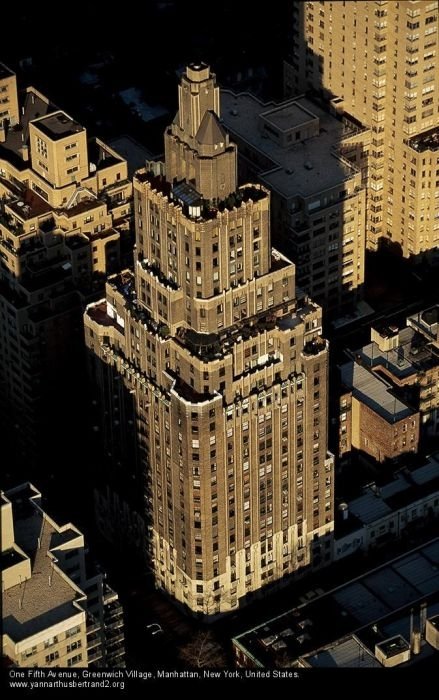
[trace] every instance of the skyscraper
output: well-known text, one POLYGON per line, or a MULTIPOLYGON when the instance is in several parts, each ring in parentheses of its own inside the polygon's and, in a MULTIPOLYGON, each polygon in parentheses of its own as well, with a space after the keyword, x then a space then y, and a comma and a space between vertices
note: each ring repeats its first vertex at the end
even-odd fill
POLYGON ((367 180, 369 190, 367 244, 370 250, 377 250, 381 239, 395 244, 407 258, 439 246, 439 97, 437 87, 438 1, 407 0, 399 2, 376 1, 360 2, 293 2, 290 54, 285 66, 285 91, 287 96, 310 89, 336 100, 339 109, 348 113, 371 131, 365 135, 364 149, 368 154, 369 166, 367 180))
POLYGON ((89 305, 85 314, 86 342, 89 349, 91 371, 98 384, 106 451, 118 456, 117 478, 110 483, 114 492, 100 492, 101 528, 112 527, 114 494, 131 480, 142 485, 147 522, 146 539, 157 584, 194 612, 211 615, 231 610, 263 587, 309 565, 317 567, 329 561, 333 516, 333 461, 327 450, 327 343, 321 336, 321 309, 295 288, 295 266, 270 245, 270 193, 262 186, 236 184, 236 146, 230 142, 220 120, 219 91, 208 65, 190 65, 180 81, 178 114, 165 134, 165 163, 137 172, 134 179, 137 259, 133 275, 129 270, 108 279, 106 299, 89 305), (129 421, 136 424, 137 446, 135 467, 117 443, 126 438, 129 421), (123 425, 121 415, 130 416, 123 425))

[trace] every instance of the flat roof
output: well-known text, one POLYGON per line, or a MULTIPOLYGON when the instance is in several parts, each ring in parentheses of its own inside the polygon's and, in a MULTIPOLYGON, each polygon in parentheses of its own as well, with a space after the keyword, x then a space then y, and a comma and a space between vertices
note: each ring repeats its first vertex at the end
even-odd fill
POLYGON ((286 656, 292 661, 305 656, 354 634, 363 642, 367 639, 382 642, 397 634, 409 635, 410 611, 417 601, 427 601, 429 617, 439 612, 439 537, 431 541, 310 601, 298 606, 239 635, 233 640, 261 667, 272 667, 283 661, 286 656), (277 649, 274 644, 280 641, 284 642, 277 649))
POLYGON ((0 157, 6 157, 17 169, 25 169, 31 166, 29 161, 24 161, 21 156, 20 151, 24 145, 28 145, 29 129, 29 123, 34 120, 52 111, 56 108, 37 91, 30 87, 23 93, 19 94, 20 108, 20 125, 8 129, 5 142, 0 145, 0 157))
POLYGON ((342 365, 340 369, 342 382, 347 388, 352 390, 353 395, 362 402, 387 421, 392 423, 403 419, 413 414, 415 412, 391 393, 392 385, 353 360, 342 365))
MULTIPOLYGON (((408 506, 415 503, 423 497, 439 492, 439 463, 436 455, 431 455, 426 464, 414 469, 405 468, 396 473, 391 481, 378 487, 375 483, 367 487, 362 495, 349 501, 349 516, 353 515, 355 519, 355 529, 358 529, 359 522, 364 525, 369 525, 388 515, 394 514, 399 508, 408 506)), ((349 522, 349 519, 340 523, 349 522)))
POLYGON ((393 637, 382 642, 377 644, 376 647, 388 658, 397 655, 403 651, 406 651, 410 649, 409 643, 401 635, 397 635, 393 637))
POLYGON ((332 645, 302 657, 306 664, 314 668, 329 668, 333 667, 352 668, 381 668, 382 666, 370 651, 362 644, 358 638, 353 635, 332 645))
POLYGON ((145 163, 154 159, 153 154, 141 144, 130 136, 124 134, 109 141, 109 146, 117 152, 127 161, 129 177, 131 178, 138 169, 145 167, 145 163))
POLYGON ((57 111, 35 121, 34 125, 53 140, 59 140, 73 135, 80 132, 84 131, 84 127, 64 112, 62 111, 57 111))
POLYGON ((49 553, 52 537, 58 532, 49 521, 27 500, 29 496, 25 490, 6 494, 13 504, 15 542, 31 559, 32 572, 31 578, 2 592, 3 602, 2 616, 3 632, 12 638, 16 643, 80 613, 81 609, 73 603, 84 596, 58 570, 49 553))
POLYGON ((286 131, 305 124, 312 122, 316 120, 316 116, 304 109, 298 101, 289 101, 273 109, 263 113, 260 116, 266 121, 272 124, 279 129, 286 131))
POLYGON ((271 164, 261 169, 259 177, 268 186, 275 189, 287 197, 298 195, 308 197, 332 188, 353 177, 358 171, 356 167, 331 152, 346 134, 346 125, 305 97, 299 97, 277 106, 274 102, 265 104, 249 93, 241 93, 237 94, 227 90, 221 90, 221 118, 227 130, 238 139, 242 139, 266 157, 271 164), (290 122, 290 129, 308 123, 315 119, 319 120, 319 135, 298 142, 284 148, 265 135, 261 127, 261 119, 265 119, 275 119, 276 125, 285 130, 290 122))
POLYGON ((398 346, 387 351, 381 351, 377 343, 371 342, 355 352, 370 366, 374 367, 381 365, 397 377, 404 378, 417 374, 421 371, 439 365, 439 354, 425 337, 419 333, 413 327, 405 327, 399 331, 398 346))

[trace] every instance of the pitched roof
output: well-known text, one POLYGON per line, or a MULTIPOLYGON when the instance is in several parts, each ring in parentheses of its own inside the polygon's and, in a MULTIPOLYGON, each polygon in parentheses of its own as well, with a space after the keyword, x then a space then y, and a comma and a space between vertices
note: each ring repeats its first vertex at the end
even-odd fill
POLYGON ((205 112, 195 138, 200 144, 209 145, 213 145, 226 142, 226 133, 217 116, 213 111, 210 110, 205 112))

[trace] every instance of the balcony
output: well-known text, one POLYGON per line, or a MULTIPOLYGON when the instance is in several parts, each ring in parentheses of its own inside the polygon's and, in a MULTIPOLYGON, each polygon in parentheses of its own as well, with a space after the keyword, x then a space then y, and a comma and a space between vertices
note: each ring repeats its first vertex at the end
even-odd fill
POLYGON ((96 647, 100 647, 102 643, 102 639, 100 635, 95 634, 87 637, 87 647, 89 652, 89 654, 91 649, 96 649, 96 647))
POLYGON ((102 659, 103 657, 102 649, 98 649, 96 650, 88 653, 88 662, 90 663, 94 663, 102 659))
POLYGON ((123 328, 118 324, 115 319, 110 317, 107 313, 107 306, 106 301, 102 301, 97 303, 89 305, 86 312, 88 317, 93 321, 100 326, 107 327, 111 327, 115 329, 122 335, 124 334, 123 328))
POLYGON ((161 270, 159 266, 151 262, 147 259, 142 259, 140 262, 141 267, 152 275, 156 277, 159 282, 164 286, 174 291, 176 291, 180 289, 179 285, 175 282, 164 275, 161 270))

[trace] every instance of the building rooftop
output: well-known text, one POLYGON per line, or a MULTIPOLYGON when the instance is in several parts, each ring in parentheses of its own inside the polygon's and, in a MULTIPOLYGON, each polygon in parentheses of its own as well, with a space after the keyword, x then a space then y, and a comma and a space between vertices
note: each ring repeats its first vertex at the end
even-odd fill
POLYGON ((374 341, 354 353, 361 358, 362 362, 372 367, 382 366, 386 370, 401 379, 417 374, 430 368, 439 365, 439 354, 426 338, 411 327, 407 327, 400 330, 397 347, 387 351, 382 351, 374 341))
MULTIPOLYGON (((355 634, 361 644, 365 644, 369 649, 399 633, 408 639, 410 635, 410 611, 419 600, 428 602, 428 617, 439 613, 439 537, 411 551, 384 565, 294 608, 283 614, 239 635, 234 641, 260 667, 273 667, 288 659, 292 662, 300 657, 308 660, 309 653, 313 657, 338 640, 345 642, 347 636, 355 634), (284 642, 276 647, 275 642, 284 642)), ((350 643, 340 649, 340 658, 345 651, 347 661, 355 648, 350 643)), ((329 661, 335 661, 338 652, 334 651, 326 656, 329 661)))
POLYGON ((352 635, 332 645, 320 649, 308 655, 303 656, 301 660, 307 666, 314 668, 381 668, 381 664, 378 661, 365 645, 354 635, 352 635))
POLYGON ((411 470, 405 468, 397 472, 391 481, 383 485, 379 486, 373 483, 364 488, 364 493, 360 496, 349 501, 349 518, 344 522, 348 522, 354 516, 355 529, 359 529, 363 525, 370 525, 382 518, 395 513, 398 509, 414 504, 424 496, 435 493, 439 490, 439 468, 438 453, 430 456, 426 464, 411 470))
POLYGON ((57 532, 56 527, 34 507, 28 497, 36 493, 25 489, 6 494, 13 505, 15 539, 16 543, 31 559, 32 573, 31 578, 3 592, 3 632, 16 642, 20 641, 79 613, 82 609, 75 603, 84 596, 59 570, 54 559, 49 553, 53 537, 57 532))
POLYGON ((403 651, 406 651, 410 649, 410 646, 406 640, 400 635, 396 635, 396 636, 379 643, 375 647, 380 650, 386 658, 390 658, 399 654, 403 651))
POLYGON ((346 388, 350 389, 355 397, 362 402, 387 421, 393 423, 413 415, 415 412, 391 393, 392 386, 383 379, 376 376, 375 374, 356 362, 351 361, 342 365, 340 369, 342 382, 346 388))
MULTIPOLYGON (((118 163, 123 163, 124 159, 114 150, 95 137, 88 140, 88 155, 90 163, 90 170, 92 171, 92 166, 95 166, 97 170, 101 170, 105 168, 110 167, 118 163)), ((117 185, 122 184, 122 182, 117 182, 117 185)))
POLYGON ((422 311, 407 318, 407 325, 408 325, 414 328, 424 335, 428 340, 434 343, 439 343, 439 305, 436 305, 422 311))
POLYGON ((316 120, 316 115, 304 108, 299 101, 293 100, 280 105, 262 114, 263 119, 274 126, 283 131, 303 125, 316 120))
POLYGON ((20 197, 13 201, 6 202, 7 207, 17 216, 24 221, 48 213, 53 210, 50 205, 33 191, 28 188, 21 193, 20 197))
POLYGON ((224 89, 221 93, 222 109, 222 120, 228 130, 238 138, 248 143, 265 157, 260 173, 261 180, 267 185, 287 197, 298 195, 305 197, 333 188, 354 176, 357 171, 355 167, 333 153, 345 133, 346 127, 337 119, 303 96, 276 106, 274 102, 265 104, 249 93, 236 94, 224 89), (282 130, 294 128, 318 120, 318 133, 310 138, 298 141, 287 147, 280 145, 267 136, 261 127, 261 123, 271 124, 282 130))
POLYGON ((23 160, 20 152, 23 147, 29 144, 29 123, 34 120, 51 112, 57 108, 31 86, 24 92, 19 94, 20 112, 20 124, 8 129, 5 142, 0 145, 0 158, 6 158, 19 169, 24 169, 29 167, 29 161, 23 160))
POLYGON ((54 140, 59 140, 73 135, 80 132, 84 131, 84 127, 77 122, 64 112, 62 111, 57 111, 35 121, 34 124, 44 133, 50 138, 54 140))
POLYGON ((136 171, 144 166, 147 161, 153 160, 153 154, 142 145, 136 141, 130 136, 124 134, 110 141, 109 145, 127 161, 128 165, 128 172, 130 179, 131 179, 136 171))

